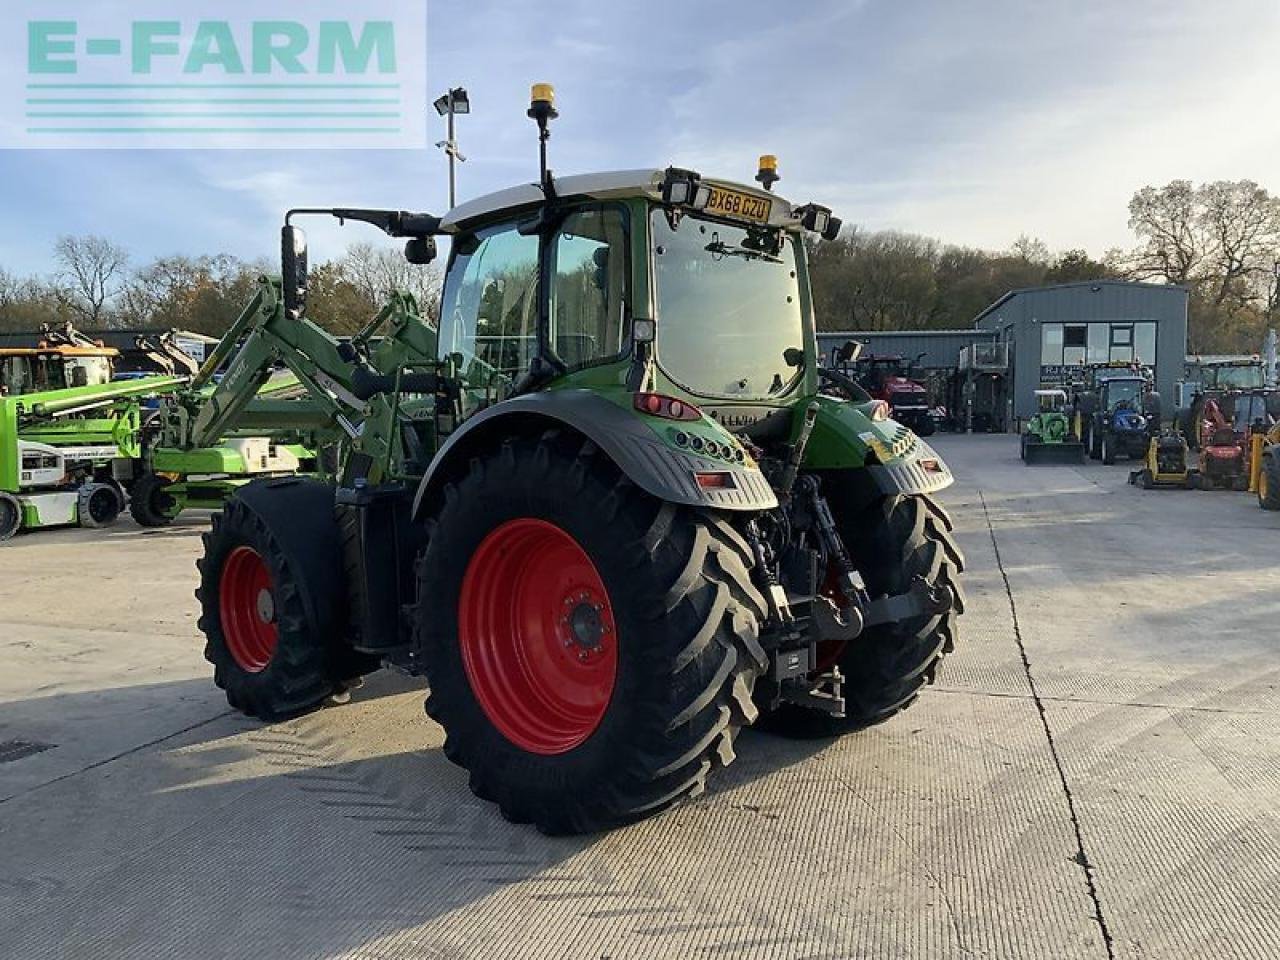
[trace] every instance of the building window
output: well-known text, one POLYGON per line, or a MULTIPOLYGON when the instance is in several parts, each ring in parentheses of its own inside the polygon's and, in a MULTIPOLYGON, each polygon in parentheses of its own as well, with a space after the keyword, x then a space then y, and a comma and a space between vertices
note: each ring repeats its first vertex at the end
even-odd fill
POLYGON ((1084 363, 1086 359, 1088 326, 1084 324, 1065 325, 1063 333, 1063 355, 1062 364, 1067 365, 1079 365, 1084 363))
POLYGON ((1154 366, 1156 362, 1156 324, 1152 322, 1141 322, 1134 325, 1134 345, 1135 359, 1144 364, 1154 366))
POLYGON ((1042 351, 1041 366, 1056 366, 1062 364, 1063 348, 1063 324, 1052 323, 1042 325, 1042 351))
POLYGON ((1128 363, 1133 361, 1132 332, 1132 327, 1125 325, 1112 325, 1110 329, 1110 341, 1109 360, 1113 362, 1128 363))
POLYGON ((1109 359, 1110 352, 1109 325, 1105 323, 1090 323, 1088 329, 1087 362, 1091 364, 1106 363, 1109 359))

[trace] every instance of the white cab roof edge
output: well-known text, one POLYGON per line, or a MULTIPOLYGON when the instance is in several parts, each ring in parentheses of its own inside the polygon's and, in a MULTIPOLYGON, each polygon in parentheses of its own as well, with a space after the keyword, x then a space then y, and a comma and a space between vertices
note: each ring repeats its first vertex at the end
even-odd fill
MULTIPOLYGON (((655 200, 660 199, 665 169, 639 169, 582 174, 555 178, 557 193, 563 197, 584 196, 596 199, 643 195, 655 200)), ((441 219, 441 229, 447 233, 455 233, 464 224, 509 209, 541 202, 544 194, 538 184, 526 183, 482 196, 459 204, 441 219)), ((784 199, 760 188, 717 178, 704 177, 708 182, 773 200, 770 225, 795 228, 797 222, 791 204, 784 199)))

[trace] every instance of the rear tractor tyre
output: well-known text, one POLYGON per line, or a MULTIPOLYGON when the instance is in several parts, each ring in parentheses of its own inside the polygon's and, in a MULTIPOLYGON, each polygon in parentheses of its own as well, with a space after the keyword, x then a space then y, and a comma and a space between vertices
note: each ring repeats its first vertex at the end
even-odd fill
POLYGON ((176 500, 165 491, 173 482, 154 473, 149 472, 142 475, 133 485, 130 496, 130 512, 135 522, 144 527, 151 528, 158 528, 170 525, 173 521, 176 509, 176 500))
POLYGON ((342 688, 349 651, 345 647, 346 597, 336 522, 333 516, 333 488, 320 482, 292 478, 251 483, 236 493, 212 519, 211 530, 203 535, 205 554, 197 563, 201 584, 195 595, 202 605, 199 626, 207 638, 205 656, 215 667, 215 684, 226 692, 228 704, 244 713, 270 722, 303 713, 342 688))
POLYGON ((756 719, 752 690, 767 661, 757 636, 767 605, 750 579, 751 551, 724 519, 660 501, 633 486, 593 444, 569 432, 551 431, 539 438, 514 439, 471 461, 466 473, 447 485, 420 564, 417 641, 431 686, 426 712, 446 730, 444 753, 469 773, 472 792, 498 804, 505 818, 554 834, 590 832, 639 819, 703 791, 710 770, 733 761, 736 732, 756 719))
POLYGON ((123 507, 121 496, 115 487, 109 484, 92 482, 84 484, 78 491, 77 508, 77 522, 82 527, 95 529, 108 527, 115 523, 123 507))
MULTIPOLYGON (((833 656, 843 675, 847 717, 841 719, 810 709, 788 704, 769 715, 761 725, 770 731, 797 738, 833 737, 885 721, 910 706, 924 687, 934 681, 943 658, 953 650, 958 638, 958 615, 963 612, 963 597, 958 580, 966 562, 952 535, 953 523, 943 507, 928 496, 890 496, 875 501, 858 512, 842 511, 838 490, 827 491, 842 538, 872 597, 905 592, 918 575, 931 584, 951 588, 956 603, 948 613, 877 625, 866 630, 833 656)), ((822 644, 818 656, 824 660, 822 644)))
POLYGON ((1280 451, 1272 450, 1263 453, 1257 493, 1260 508, 1267 510, 1280 510, 1280 451))
POLYGON ((23 515, 22 503, 15 496, 7 492, 0 491, 0 542, 8 541, 22 529, 23 515))

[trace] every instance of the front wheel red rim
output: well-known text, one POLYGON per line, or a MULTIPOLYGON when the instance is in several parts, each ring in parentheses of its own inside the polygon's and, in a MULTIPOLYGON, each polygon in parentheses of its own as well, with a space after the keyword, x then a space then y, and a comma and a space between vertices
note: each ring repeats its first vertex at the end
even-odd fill
POLYGON ((542 756, 566 753, 586 741, 598 727, 610 704, 616 676, 618 643, 616 621, 605 585, 589 555, 571 535, 552 523, 533 518, 520 518, 503 523, 486 536, 468 564, 459 598, 459 643, 464 670, 480 708, 506 739, 522 749, 542 756))
POLYGON ((269 567, 259 553, 249 546, 237 546, 224 561, 219 584, 219 608, 222 632, 227 647, 236 664, 247 673, 258 673, 266 669, 274 655, 278 642, 274 595, 269 567))

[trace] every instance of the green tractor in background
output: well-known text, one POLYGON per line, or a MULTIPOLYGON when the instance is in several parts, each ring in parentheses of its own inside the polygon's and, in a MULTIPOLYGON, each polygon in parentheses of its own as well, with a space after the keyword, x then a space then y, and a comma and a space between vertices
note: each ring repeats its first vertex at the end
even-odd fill
POLYGON ((1040 463, 1083 463, 1085 458, 1085 447, 1073 430, 1066 391, 1059 389, 1041 389, 1035 391, 1038 411, 1026 423, 1021 436, 1021 459, 1028 465, 1040 463))
POLYGON ((335 484, 298 477, 248 483, 213 518, 200 566, 201 625, 217 681, 234 707, 268 720, 305 711, 384 663, 429 678, 427 712, 446 730, 445 755, 468 771, 473 792, 498 804, 506 817, 554 833, 593 831, 640 818, 702 791, 711 772, 733 761, 736 734, 757 719, 786 734, 829 737, 887 719, 912 703, 956 643, 963 558, 936 493, 953 481, 939 455, 845 377, 820 366, 805 249, 806 236, 836 237, 840 222, 819 204, 793 205, 771 191, 779 177, 773 157, 762 158, 755 187, 713 179, 678 167, 553 178, 545 161, 553 92, 539 84, 529 114, 540 127, 541 179, 459 205, 444 217, 391 211, 307 210, 370 223, 407 240, 406 257, 428 263, 441 235, 451 242, 435 350, 388 356, 372 340, 332 349, 306 317, 306 242, 297 226, 285 226, 282 302, 271 307, 274 326, 296 344, 284 358, 330 400, 348 431, 335 484))

